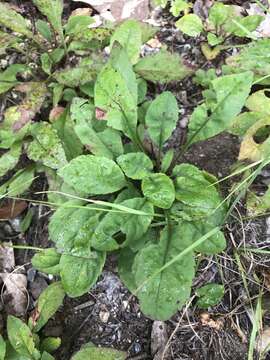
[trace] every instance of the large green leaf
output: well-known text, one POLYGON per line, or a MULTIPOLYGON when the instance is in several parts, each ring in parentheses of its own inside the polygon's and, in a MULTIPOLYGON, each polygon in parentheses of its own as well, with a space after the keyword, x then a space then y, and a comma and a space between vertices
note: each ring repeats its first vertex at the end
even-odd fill
POLYGON ((91 234, 98 220, 96 211, 92 209, 92 205, 84 206, 82 201, 70 200, 59 207, 50 219, 49 228, 49 234, 51 239, 60 251, 76 253, 78 256, 82 248, 85 256, 90 250, 90 242, 91 234))
POLYGON ((0 158, 0 176, 1 176, 5 175, 8 171, 13 169, 15 167, 19 160, 20 156, 22 152, 21 144, 19 143, 17 143, 13 145, 10 150, 3 154, 0 158))
POLYGON ((76 297, 80 296, 89 291, 91 287, 95 284, 98 278, 102 271, 105 261, 106 256, 104 252, 92 251, 87 257, 72 255, 62 255, 60 261, 60 265, 61 269, 60 272, 61 280, 63 287, 67 294, 71 297, 76 297))
POLYGON ((10 29, 15 32, 22 34, 30 38, 32 38, 33 37, 29 22, 13 9, 10 4, 4 2, 0 2, 0 24, 10 29))
POLYGON ((56 32, 62 36, 63 36, 62 19, 61 21, 63 10, 63 1, 61 0, 33 0, 33 2, 38 8, 41 13, 46 16, 56 32))
POLYGON ((95 195, 112 193, 118 191, 126 185, 125 177, 118 165, 112 160, 102 157, 90 155, 82 155, 72 160, 65 166, 58 171, 59 176, 69 185, 73 187, 76 191, 95 195))
POLYGON ((153 274, 163 267, 164 265, 178 255, 190 245, 192 244, 193 240, 179 225, 166 227, 161 233, 160 244, 152 244, 145 247, 139 252, 135 259, 133 269, 137 286, 139 290, 137 293, 143 313, 153 319, 162 320, 168 320, 177 310, 181 308, 188 299, 190 295, 192 282, 195 272, 195 265, 192 251, 188 253, 184 257, 162 271, 157 275, 152 278, 153 274))
POLYGON ((234 75, 228 75, 215 79, 211 83, 216 99, 214 103, 209 104, 209 110, 206 104, 200 105, 193 113, 190 119, 189 124, 188 141, 192 143, 212 137, 229 128, 235 116, 238 115, 245 103, 251 88, 253 80, 253 74, 250 72, 246 72, 234 75), (212 113, 208 116, 208 112, 212 113))
POLYGON ((83 58, 78 65, 72 67, 68 67, 62 70, 55 71, 52 76, 56 79, 58 83, 72 88, 77 87, 81 85, 87 84, 89 82, 94 80, 101 65, 98 62, 94 63, 92 59, 88 58, 83 58))
POLYGON ((184 64, 183 60, 180 56, 176 54, 172 54, 167 51, 163 50, 153 55, 146 56, 137 63, 134 68, 135 72, 145 79, 155 83, 166 83, 171 81, 180 80, 189 75, 194 71, 184 64))
POLYGON ((126 176, 132 179, 142 179, 150 174, 153 169, 153 164, 151 160, 148 156, 143 153, 128 153, 130 154, 125 154, 120 156, 117 158, 117 162, 122 169, 126 176))
POLYGON ((19 83, 16 77, 18 73, 23 72, 27 69, 27 66, 26 65, 18 64, 12 64, 14 65, 10 65, 5 71, 1 72, 0 73, 0 94, 1 94, 7 91, 12 88, 19 83))
POLYGON ((93 108, 86 99, 74 98, 72 102, 71 109, 71 118, 75 121, 75 125, 74 129, 78 137, 82 143, 90 152, 98 156, 103 156, 112 159, 123 153, 123 147, 121 137, 118 131, 110 128, 106 128, 105 130, 98 132, 94 129, 92 120, 93 114, 93 108))
POLYGON ((119 204, 128 208, 138 210, 146 215, 139 215, 125 212, 121 213, 109 213, 105 215, 95 230, 91 240, 91 244, 95 249, 109 251, 117 249, 120 245, 116 241, 113 236, 120 231, 126 235, 126 239, 121 246, 131 246, 131 243, 135 243, 147 230, 152 221, 154 212, 152 204, 148 202, 145 198, 133 198, 122 202, 119 204))
POLYGON ((12 346, 21 356, 25 356, 27 359, 31 359, 36 360, 40 359, 40 353, 35 347, 33 336, 28 326, 19 319, 13 316, 9 315, 7 321, 7 326, 8 338, 12 346))
POLYGON ((112 48, 114 42, 119 42, 126 51, 128 55, 129 59, 132 64, 136 64, 139 58, 141 49, 142 41, 142 30, 140 25, 138 21, 131 19, 132 20, 127 20, 118 26, 112 36, 110 43, 112 48))
POLYGON ((136 137, 137 111, 137 83, 135 74, 129 61, 125 50, 114 46, 112 50, 110 61, 104 67, 98 76, 95 86, 95 103, 96 107, 104 111, 104 118, 108 121, 108 125, 117 130, 123 130, 133 141, 136 137))
POLYGON ((211 216, 215 221, 212 223, 216 226, 222 225, 226 212, 226 206, 221 204, 222 203, 222 199, 216 187, 207 179, 206 174, 195 166, 190 164, 181 164, 174 167, 173 176, 176 178, 175 183, 176 199, 180 202, 173 210, 186 220, 194 221, 207 218, 211 216))
POLYGON ((42 251, 37 253, 33 256, 31 260, 33 267, 42 272, 43 272, 54 275, 58 275, 60 271, 60 267, 59 264, 61 255, 59 253, 58 254, 54 248, 43 249, 42 251))
POLYGON ((152 202, 155 206, 166 209, 170 208, 175 199, 175 190, 174 185, 171 179, 167 175, 160 173, 156 173, 144 178, 142 182, 142 189, 143 193, 147 199, 152 202))
MULTIPOLYGON (((55 282, 47 287, 41 294, 38 299, 36 310, 37 315, 38 313, 38 318, 35 316, 33 324, 33 329, 36 333, 42 328, 55 313, 62 304, 64 299, 65 293, 62 286, 60 282, 55 282)), ((30 320, 31 322, 31 317, 30 320)))
POLYGON ((72 356, 71 360, 84 360, 88 359, 95 360, 125 360, 126 358, 126 353, 124 352, 113 349, 96 347, 91 344, 91 345, 86 346, 75 354, 76 355, 72 356))
POLYGON ((67 164, 65 153, 61 142, 57 134, 57 131, 53 128, 51 124, 45 122, 41 122, 36 124, 31 127, 31 133, 34 139, 29 145, 27 149, 27 154, 29 158, 35 161, 38 161, 49 167, 53 169, 57 169, 62 167, 67 164))
POLYGON ((145 120, 148 130, 150 136, 154 143, 160 148, 161 148, 164 143, 171 135, 176 126, 179 111, 176 99, 172 93, 166 91, 157 97, 151 104, 147 111, 145 120))

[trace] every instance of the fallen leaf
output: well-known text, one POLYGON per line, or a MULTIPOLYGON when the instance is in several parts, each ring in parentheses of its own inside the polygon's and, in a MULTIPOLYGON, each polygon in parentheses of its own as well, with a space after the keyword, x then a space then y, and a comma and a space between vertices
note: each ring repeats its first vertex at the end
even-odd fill
POLYGON ((9 272, 13 270, 15 266, 14 249, 11 247, 12 243, 10 242, 3 243, 2 244, 0 247, 0 272, 9 272))
POLYGON ((216 330, 221 330, 223 326, 223 321, 219 319, 216 320, 212 319, 209 313, 208 313, 205 312, 200 314, 200 319, 201 323, 203 326, 207 326, 216 330))
POLYGON ((90 8, 78 8, 73 11, 72 10, 71 16, 91 16, 91 15, 93 12, 94 11, 90 8))
POLYGON ((148 18, 150 12, 149 9, 150 7, 149 0, 72 0, 74 1, 78 1, 86 3, 93 7, 97 11, 98 11, 103 18, 114 21, 118 21, 129 18, 141 20, 144 20, 148 18))
POLYGON ((4 283, 3 300, 6 312, 13 315, 20 316, 24 315, 27 309, 28 298, 27 293, 27 278, 24 274, 8 273, 0 273, 0 277, 1 277, 4 283))
POLYGON ((3 220, 8 220, 16 218, 19 215, 26 209, 28 205, 27 202, 23 201, 19 201, 9 200, 8 203, 0 208, 0 219, 3 220))

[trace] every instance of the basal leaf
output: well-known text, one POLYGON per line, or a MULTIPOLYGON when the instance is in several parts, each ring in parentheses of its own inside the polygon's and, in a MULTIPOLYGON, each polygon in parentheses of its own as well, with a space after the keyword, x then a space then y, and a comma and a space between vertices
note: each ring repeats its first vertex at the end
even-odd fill
POLYGON ((59 264, 61 255, 59 253, 58 254, 54 248, 49 248, 36 253, 32 258, 31 260, 33 267, 34 267, 38 270, 45 273, 54 275, 58 275, 60 271, 60 267, 59 264))
POLYGON ((106 194, 115 192, 124 187, 126 183, 124 175, 118 165, 112 160, 102 157, 90 155, 82 155, 72 160, 65 166, 58 171, 59 176, 69 185, 73 187, 76 191, 88 194, 106 194))
POLYGON ((55 282, 47 287, 41 294, 38 299, 37 305, 35 310, 34 317, 29 319, 31 323, 32 321, 34 331, 37 332, 41 329, 56 312, 62 304, 64 299, 65 293, 62 286, 60 282, 55 282), (35 317, 38 313, 37 318, 35 317))
POLYGON ((146 56, 138 61, 134 68, 135 72, 145 79, 152 82, 157 83, 166 83, 177 80, 181 80, 187 76, 192 74, 193 70, 184 64, 183 60, 180 56, 176 54, 172 54, 167 51, 163 50, 153 55, 146 56))
POLYGON ((72 357, 71 360, 84 360, 88 358, 88 359, 95 360, 125 360, 126 358, 126 353, 124 352, 113 349, 96 347, 94 346, 88 346, 84 348, 83 348, 72 357))
POLYGON ((77 66, 70 67, 64 68, 66 69, 56 71, 53 75, 57 82, 61 84, 72 88, 80 86, 85 84, 95 79, 98 71, 101 66, 102 65, 97 62, 94 63, 92 59, 84 58, 80 62, 77 66))
POLYGON ((195 37, 199 35, 203 29, 203 25, 202 21, 199 16, 198 16, 195 14, 187 14, 182 17, 175 23, 176 27, 182 31, 183 33, 193 37, 195 37))
POLYGON ((1 334, 0 337, 0 360, 5 360, 6 350, 6 344, 1 334))
POLYGON ((82 143, 90 152, 98 156, 103 156, 112 159, 119 155, 123 153, 123 147, 121 137, 118 131, 107 127, 104 131, 97 132, 94 128, 92 119, 93 115, 93 107, 84 99, 74 98, 72 102, 71 109, 71 118, 75 121, 75 125, 74 129, 78 137, 82 143))
POLYGON ((10 150, 4 153, 0 158, 0 176, 2 176, 6 174, 9 170, 11 170, 15 167, 18 162, 22 152, 22 147, 20 143, 15 143, 10 149, 10 150))
POLYGON ((115 42, 119 42, 126 51, 128 55, 129 59, 132 64, 136 64, 139 58, 141 49, 142 41, 142 30, 140 25, 138 21, 132 19, 125 21, 117 27, 114 33, 111 38, 111 48, 115 42))
POLYGON ((170 208, 175 199, 175 190, 174 185, 172 181, 169 177, 164 174, 160 173, 156 173, 144 178, 142 182, 142 189, 143 193, 148 200, 156 206, 162 208, 166 209, 170 208))
POLYGON ((120 246, 113 237, 116 234, 120 231, 126 235, 126 240, 120 245, 123 247, 128 245, 131 246, 131 243, 135 243, 146 232, 152 221, 154 212, 153 207, 145 198, 134 198, 123 201, 119 204, 131 209, 142 211, 146 215, 138 215, 130 213, 109 213, 105 215, 96 228, 92 237, 91 242, 92 246, 98 250, 102 250, 110 251, 118 249, 120 246))
POLYGON ((45 21, 38 19, 35 24, 38 32, 49 42, 53 41, 52 40, 52 34, 51 29, 48 23, 45 21))
POLYGON ((65 32, 66 35, 73 36, 81 32, 87 31, 87 30, 89 26, 90 25, 94 23, 94 19, 88 15, 71 15, 68 20, 67 24, 64 26, 65 32))
POLYGON ((11 49, 13 48, 19 50, 20 50, 20 45, 22 41, 20 38, 11 34, 0 30, 0 55, 4 55, 5 54, 7 49, 11 49))
POLYGON ((206 177, 203 171, 199 170, 196 166, 189 164, 176 165, 173 172, 173 176, 175 176, 175 184, 176 198, 181 204, 175 204, 173 211, 181 217, 187 220, 193 221, 200 220, 206 221, 206 218, 210 217, 215 219, 214 224, 216 227, 223 223, 226 213, 226 209, 225 205, 220 206, 223 201, 216 188, 206 177))
POLYGON ((47 352, 45 351, 42 353, 41 360, 54 360, 54 357, 47 352))
POLYGON ((268 90, 261 90, 257 91, 248 97, 248 98, 245 105, 249 110, 255 112, 259 112, 262 114, 266 115, 270 115, 270 100, 268 96, 266 95, 267 91, 268 90))
POLYGON ((239 17, 235 17, 235 19, 240 26, 238 24, 238 26, 234 23, 233 25, 229 27, 229 31, 235 35, 241 37, 251 37, 252 39, 252 34, 249 34, 254 31, 255 31, 260 24, 264 19, 264 17, 259 15, 249 15, 251 16, 239 17))
POLYGON ((136 254, 128 247, 125 248, 121 249, 118 260, 118 266, 117 270, 121 280, 128 289, 129 291, 134 292, 135 292, 136 288, 137 288, 135 280, 134 274, 131 270, 133 265, 136 254))
POLYGON ((164 173, 166 173, 170 166, 173 160, 174 156, 174 151, 173 149, 169 149, 165 154, 163 157, 161 165, 161 171, 164 173))
POLYGON ((220 284, 218 284, 212 283, 214 284, 208 284, 196 290, 196 294, 198 297, 197 306, 202 309, 206 309, 213 306, 217 305, 221 300, 224 295, 224 286, 220 284))
POLYGON ((22 34, 29 38, 33 37, 32 31, 30 29, 30 23, 23 17, 12 8, 9 4, 4 2, 0 2, 0 24, 10 29, 15 32, 22 34))
POLYGON ((63 1, 61 0, 33 0, 33 2, 38 8, 41 13, 46 16, 54 29, 59 35, 63 36, 62 20, 63 6, 63 1))
POLYGON ((263 117, 265 115, 259 112, 244 112, 233 119, 233 120, 230 127, 229 126, 228 132, 229 132, 235 135, 243 137, 246 133, 248 129, 263 117))
POLYGON ((27 154, 29 158, 35 161, 38 161, 49 167, 53 169, 57 169, 67 164, 65 153, 61 142, 57 134, 56 130, 52 128, 50 124, 45 122, 41 122, 34 125, 31 129, 31 133, 34 139, 29 145, 27 149, 27 154))
POLYGON ((40 357, 40 353, 35 347, 33 336, 28 326, 19 319, 13 316, 9 315, 7 321, 7 326, 8 338, 12 346, 16 351, 18 353, 22 356, 24 356, 29 359, 38 360, 40 357))
POLYGON ((0 73, 0 94, 4 93, 12 88, 19 83, 16 77, 18 73, 23 72, 28 68, 26 65, 18 64, 12 64, 14 65, 10 65, 5 71, 1 72, 0 73))
POLYGON ((170 11, 174 17, 178 17, 179 16, 181 12, 189 10, 190 7, 192 7, 192 4, 189 3, 185 0, 174 0, 171 5, 170 11))
POLYGON ((214 28, 215 29, 219 29, 229 18, 233 16, 234 12, 232 7, 230 5, 226 5, 220 2, 215 2, 211 8, 210 7, 208 20, 211 26, 212 24, 214 28))
POLYGON ((136 257, 133 267, 137 287, 142 286, 137 295, 140 301, 140 305, 142 310, 145 315, 153 319, 160 320, 168 320, 176 311, 182 307, 190 295, 192 281, 195 271, 194 269, 195 265, 192 252, 187 253, 184 257, 152 278, 153 274, 165 265, 169 261, 193 243, 193 239, 188 237, 181 228, 181 226, 170 226, 163 229, 161 233, 159 244, 151 244, 143 248, 136 257))
POLYGON ((106 256, 104 252, 92 251, 88 257, 69 255, 62 255, 60 261, 60 265, 61 269, 60 273, 62 285, 68 296, 72 297, 76 297, 80 296, 89 291, 91 287, 95 284, 98 278, 102 271, 105 261, 106 256))
POLYGON ((128 153, 130 154, 125 154, 120 156, 117 158, 117 162, 127 177, 131 178, 132 179, 142 179, 148 175, 150 174, 153 169, 153 164, 151 160, 148 156, 143 153, 128 153))
POLYGON ((99 74, 95 86, 95 105, 104 112, 104 118, 108 121, 108 125, 117 130, 122 130, 129 137, 134 140, 136 140, 137 108, 137 81, 131 65, 129 62, 126 52, 122 49, 118 47, 114 47, 112 50, 111 58, 99 74))
POLYGON ((161 148, 164 143, 171 135, 176 126, 179 111, 176 99, 172 93, 166 91, 157 97, 151 104, 147 111, 145 119, 149 134, 154 143, 161 149, 161 148))
POLYGON ((251 72, 239 73, 241 74, 223 76, 212 81, 212 85, 216 98, 215 102, 210 104, 210 110, 207 109, 205 104, 199 106, 193 113, 190 119, 188 137, 189 142, 192 143, 212 137, 229 128, 235 116, 238 115, 245 103, 251 88, 253 80, 253 75, 251 72), (209 116, 207 110, 211 113, 209 116))
MULTIPOLYGON (((35 177, 34 174, 34 168, 33 166, 29 166, 28 168, 22 169, 15 173, 15 175, 4 184, 1 187, 0 193, 2 194, 2 189, 5 188, 4 193, 7 192, 9 196, 14 196, 14 197, 24 193, 27 189, 28 190, 32 183, 35 177)), ((0 157, 0 161, 1 163, 1 159, 0 157)))
MULTIPOLYGON (((200 245, 196 247, 195 251, 208 255, 215 254, 222 252, 226 247, 227 243, 223 233, 220 229, 213 235, 200 245)), ((187 222, 183 223, 182 226, 189 230, 192 234, 193 241, 197 240, 212 230, 215 226, 216 220, 210 220, 212 219, 208 220, 196 221, 187 223, 187 222)))
POLYGON ((49 353, 52 353, 58 349, 61 345, 61 338, 57 337, 48 337, 41 341, 40 348, 43 350, 41 351, 45 351, 49 353))

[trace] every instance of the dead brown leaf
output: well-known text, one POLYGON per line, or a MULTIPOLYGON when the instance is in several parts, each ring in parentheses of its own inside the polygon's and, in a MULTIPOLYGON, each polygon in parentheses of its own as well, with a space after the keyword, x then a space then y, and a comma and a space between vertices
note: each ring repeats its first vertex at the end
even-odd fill
POLYGON ((0 220, 8 220, 16 218, 19 215, 26 209, 28 205, 26 201, 8 200, 8 203, 0 208, 0 220))
POLYGON ((4 283, 4 288, 2 297, 6 312, 13 315, 20 316, 24 315, 27 309, 28 298, 27 291, 27 278, 24 274, 8 273, 0 273, 0 277, 1 277, 4 283))
POLYGON ((223 327, 223 321, 219 319, 216 320, 212 319, 209 313, 208 313, 205 312, 200 314, 200 319, 201 323, 203 326, 207 326, 216 330, 221 330, 223 327))

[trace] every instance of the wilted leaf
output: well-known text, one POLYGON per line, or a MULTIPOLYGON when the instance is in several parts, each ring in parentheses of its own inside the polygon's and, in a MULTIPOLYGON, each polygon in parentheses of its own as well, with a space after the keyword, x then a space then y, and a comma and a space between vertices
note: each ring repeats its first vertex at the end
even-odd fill
POLYGON ((183 60, 180 56, 176 54, 172 54, 167 51, 163 50, 153 55, 146 56, 138 61, 134 68, 135 72, 145 79, 152 82, 157 83, 165 83, 177 80, 181 80, 187 76, 192 74, 193 70, 184 64, 183 60))
POLYGON ((4 116, 5 116, 3 124, 1 124, 0 129, 0 138, 2 141, 2 147, 9 147, 17 140, 21 139, 25 136, 28 126, 35 116, 40 110, 46 97, 47 93, 47 89, 45 84, 41 82, 29 82, 17 86, 16 90, 26 94, 25 98, 20 105, 12 106, 8 108, 5 112, 4 116))
POLYGON ((48 321, 56 312, 63 302, 64 296, 65 298, 65 293, 62 286, 60 282, 55 282, 47 287, 41 294, 38 299, 37 305, 35 309, 32 317, 30 317, 30 322, 33 326, 33 331, 38 332, 48 321))
POLYGON ((128 55, 129 59, 132 64, 136 64, 139 58, 142 42, 142 30, 140 24, 135 20, 127 20, 118 26, 112 36, 110 43, 112 48, 114 42, 119 42, 126 51, 128 55))
POLYGON ((35 161, 38 161, 49 167, 53 169, 57 169, 65 165, 67 162, 64 150, 61 142, 59 138, 55 129, 48 123, 44 122, 40 122, 32 126, 31 130, 31 134, 34 139, 29 145, 27 149, 27 154, 29 158, 35 161))
POLYGON ((196 294, 199 298, 196 304, 199 308, 206 309, 213 306, 217 305, 221 300, 224 295, 224 287, 223 285, 212 283, 214 284, 208 284, 196 290, 196 294))
POLYGON ((164 92, 160 95, 152 102, 147 111, 145 119, 146 124, 151 140, 161 149, 165 142, 171 135, 176 126, 179 111, 176 99, 171 92, 164 92))
POLYGON ((156 173, 144 178, 142 182, 142 189, 143 193, 147 199, 152 202, 155 206, 166 209, 170 208, 175 199, 175 190, 174 185, 172 181, 169 177, 164 174, 160 173, 156 173))
POLYGON ((193 37, 195 37, 199 35, 203 29, 203 24, 201 19, 195 14, 187 14, 182 17, 175 23, 176 27, 182 31, 183 33, 193 37))
POLYGON ((143 153, 128 153, 130 154, 125 154, 120 156, 117 158, 117 162, 127 177, 131 178, 132 179, 142 179, 148 175, 150 174, 153 169, 153 164, 150 158, 149 158, 143 153))
POLYGON ((245 105, 249 110, 255 112, 259 112, 262 114, 266 115, 270 115, 270 100, 268 96, 265 94, 267 94, 267 90, 261 90, 257 91, 250 96, 248 98, 245 105))
POLYGON ((170 228, 166 227, 162 230, 159 244, 151 244, 143 248, 136 257, 133 267, 137 287, 143 286, 137 293, 143 313, 150 318, 160 320, 168 320, 176 311, 182 307, 190 295, 192 281, 195 271, 194 269, 195 265, 192 252, 187 253, 185 256, 152 278, 150 278, 153 274, 164 266, 168 262, 178 255, 191 244, 195 240, 185 235, 180 226, 171 226, 170 228))
POLYGON ((234 118, 242 109, 249 94, 253 80, 253 74, 250 72, 247 72, 234 75, 227 75, 213 80, 212 85, 216 98, 215 102, 210 105, 211 114, 209 117, 206 104, 199 105, 195 110, 190 118, 188 138, 190 143, 206 139, 218 134, 223 131, 229 128, 234 118))
POLYGON ((1 273, 0 276, 4 283, 4 290, 2 295, 3 301, 5 305, 5 309, 6 313, 11 314, 18 316, 24 316, 27 310, 27 277, 23 274, 17 274, 12 272, 10 273, 1 273))
POLYGON ((31 260, 33 267, 34 267, 38 270, 45 273, 54 275, 58 275, 60 271, 60 267, 59 264, 61 255, 59 253, 58 254, 54 248, 49 248, 36 253, 32 258, 31 260))
POLYGON ((14 65, 10 65, 5 71, 1 72, 0 73, 0 94, 1 94, 7 91, 19 83, 16 77, 17 74, 26 70, 27 68, 27 66, 26 65, 18 64, 12 64, 14 65))
POLYGON ((124 175, 118 165, 113 161, 104 157, 89 155, 81 155, 71 161, 65 166, 58 171, 59 176, 68 184, 80 193, 81 192, 88 194, 106 194, 115 192, 124 187, 126 183, 124 175))
POLYGON ((90 345, 86 346, 78 352, 73 356, 72 356, 71 360, 84 360, 88 358, 88 359, 99 360, 125 360, 126 358, 126 353, 124 352, 113 349, 97 347, 90 345))
POLYGON ((40 353, 35 347, 33 336, 30 330, 26 324, 25 324, 19 319, 13 316, 8 316, 7 325, 8 338, 12 346, 21 356, 25 356, 26 358, 35 359, 35 360, 40 358, 40 353))
POLYGON ((16 218, 19 215, 26 209, 28 205, 27 202, 18 200, 10 200, 8 204, 7 205, 3 205, 0 209, 0 219, 3 220, 8 220, 16 218))
POLYGON ((63 1, 61 0, 33 0, 33 2, 38 8, 41 13, 46 16, 54 29, 59 35, 63 36, 62 19, 61 21, 63 10, 63 1))
POLYGON ((67 294, 71 297, 76 297, 80 296, 89 291, 91 287, 95 284, 98 278, 102 271, 105 261, 106 256, 104 252, 92 251, 88 257, 84 258, 83 256, 63 255, 61 256, 60 263, 61 270, 60 271, 61 280, 63 287, 67 294))
POLYGON ((22 34, 30 38, 34 37, 33 36, 32 32, 30 29, 30 25, 25 18, 24 18, 12 8, 9 4, 4 2, 0 2, 0 24, 10 29, 15 32, 22 34))
POLYGON ((264 117, 249 128, 246 133, 241 144, 240 149, 238 160, 243 160, 248 159, 252 161, 256 161, 265 159, 269 156, 270 152, 270 136, 258 142, 255 141, 256 135, 260 130, 264 130, 265 128, 269 127, 270 123, 269 117, 264 117))

